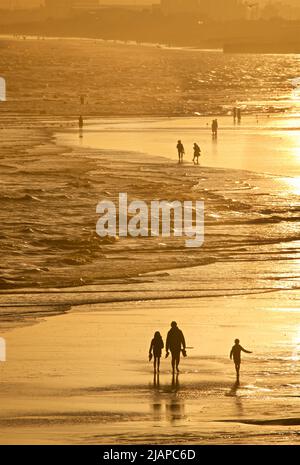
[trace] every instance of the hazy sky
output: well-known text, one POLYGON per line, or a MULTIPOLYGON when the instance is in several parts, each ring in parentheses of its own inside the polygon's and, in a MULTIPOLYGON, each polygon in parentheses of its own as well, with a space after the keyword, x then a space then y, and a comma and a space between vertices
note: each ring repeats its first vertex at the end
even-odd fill
MULTIPOLYGON (((18 8, 27 7, 35 7, 44 4, 44 0, 0 0, 0 7, 20 7, 18 8)), ((160 2, 160 0, 99 0, 100 4, 156 4, 160 2)), ((300 0, 282 0, 281 3, 289 5, 299 6, 300 0)), ((272 2, 277 0, 256 0, 258 3, 263 4, 270 1, 272 2)))
MULTIPOLYGON (((15 6, 20 7, 28 7, 37 6, 42 4, 45 2, 42 0, 0 0, 0 6, 11 7, 15 6)), ((99 0, 100 5, 101 4, 151 4, 158 3, 161 1, 159 0, 99 0)))

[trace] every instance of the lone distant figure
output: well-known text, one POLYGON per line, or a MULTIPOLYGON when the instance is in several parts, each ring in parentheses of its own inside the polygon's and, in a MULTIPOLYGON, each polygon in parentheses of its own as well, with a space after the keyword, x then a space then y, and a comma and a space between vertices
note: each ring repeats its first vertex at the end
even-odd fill
POLYGON ((218 134, 218 120, 216 119, 215 118, 212 122, 212 135, 214 139, 216 139, 218 134))
POLYGON ((160 367, 160 360, 164 346, 163 340, 161 335, 158 331, 154 333, 154 338, 152 339, 149 351, 149 361, 151 361, 153 356, 154 358, 154 373, 159 373, 160 367))
POLYGON ((166 359, 169 355, 170 350, 172 357, 171 361, 172 365, 173 375, 175 372, 175 367, 178 374, 179 372, 179 367, 181 351, 186 358, 186 344, 184 336, 182 331, 178 328, 177 324, 174 320, 171 324, 171 328, 168 333, 166 343, 166 359))
POLYGON ((199 164, 199 158, 201 154, 201 150, 198 144, 196 143, 195 142, 193 147, 194 149, 194 155, 193 160, 194 164, 199 164))
POLYGON ((177 149, 178 153, 179 163, 182 163, 183 161, 183 155, 185 154, 185 150, 183 145, 180 139, 177 144, 177 149))
POLYGON ((236 121, 237 115, 237 107, 234 107, 233 109, 233 113, 234 123, 236 121))
POLYGON ((236 373, 236 381, 239 385, 239 380, 241 360, 241 352, 242 352, 250 354, 253 352, 248 351, 241 346, 240 344, 240 340, 238 339, 235 340, 235 344, 232 348, 230 354, 230 359, 233 359, 235 365, 236 373))
POLYGON ((84 121, 83 123, 83 118, 80 114, 78 122, 79 126, 79 129, 82 129, 83 127, 84 121))

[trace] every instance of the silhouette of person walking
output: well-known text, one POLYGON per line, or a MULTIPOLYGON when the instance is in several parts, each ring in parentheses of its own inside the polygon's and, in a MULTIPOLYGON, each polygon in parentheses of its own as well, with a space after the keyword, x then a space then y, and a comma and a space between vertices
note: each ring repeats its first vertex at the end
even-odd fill
POLYGON ((236 381, 238 385, 239 383, 240 370, 241 360, 241 352, 242 352, 250 354, 253 353, 243 348, 240 344, 240 340, 236 338, 235 343, 235 344, 232 348, 230 354, 230 359, 233 359, 235 365, 236 373, 236 381))
POLYGON ((83 127, 84 123, 83 118, 80 114, 78 121, 79 129, 79 137, 82 138, 83 136, 83 127))
POLYGON ((171 324, 171 328, 168 333, 166 343, 166 359, 169 355, 169 351, 171 352, 172 360, 171 359, 173 375, 175 372, 175 367, 178 374, 179 372, 179 367, 181 351, 186 358, 186 344, 184 336, 182 331, 178 328, 177 324, 174 320, 171 324))
POLYGON ((233 109, 233 113, 234 123, 236 121, 237 115, 237 107, 234 107, 233 109))
POLYGON ((218 120, 216 119, 215 118, 212 122, 212 135, 214 139, 216 139, 218 134, 218 120))
POLYGON ((164 346, 163 340, 161 335, 158 331, 154 333, 154 338, 152 339, 149 351, 149 361, 151 361, 153 356, 154 358, 154 373, 159 373, 160 365, 160 360, 164 346))
POLYGON ((178 153, 179 163, 182 163, 183 161, 183 155, 185 154, 185 150, 183 145, 180 139, 177 144, 177 149, 178 153))
POLYGON ((193 160, 194 164, 199 164, 199 158, 201 154, 201 150, 198 144, 196 143, 195 142, 193 147, 194 149, 194 155, 193 160))
POLYGON ((239 107, 237 110, 237 115, 238 123, 241 123, 242 115, 241 110, 239 107))

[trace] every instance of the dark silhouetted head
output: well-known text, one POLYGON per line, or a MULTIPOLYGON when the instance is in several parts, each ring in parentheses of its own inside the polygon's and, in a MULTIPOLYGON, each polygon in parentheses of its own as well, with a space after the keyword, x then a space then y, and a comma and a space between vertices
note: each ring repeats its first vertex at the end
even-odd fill
POLYGON ((171 324, 171 326, 172 328, 176 328, 177 326, 177 322, 173 321, 171 324))
POLYGON ((240 340, 239 339, 235 339, 235 344, 239 344, 240 342, 240 340))

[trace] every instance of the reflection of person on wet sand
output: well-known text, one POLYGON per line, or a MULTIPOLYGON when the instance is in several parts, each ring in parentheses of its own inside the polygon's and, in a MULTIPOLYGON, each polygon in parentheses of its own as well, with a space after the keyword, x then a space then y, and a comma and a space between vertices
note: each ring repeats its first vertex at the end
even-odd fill
POLYGON ((184 336, 182 332, 178 327, 176 322, 174 320, 171 324, 171 329, 168 333, 166 343, 166 359, 168 356, 170 350, 172 357, 172 361, 171 359, 173 374, 176 368, 177 373, 179 373, 179 367, 181 351, 185 357, 186 355, 186 345, 184 336))
POLYGON ((155 373, 157 372, 154 372, 153 385, 153 386, 155 389, 159 389, 160 387, 160 379, 159 372, 155 373))
POLYGON ((166 415, 168 420, 172 423, 176 421, 181 420, 185 416, 184 407, 184 403, 182 399, 178 394, 180 389, 179 378, 178 373, 177 375, 173 374, 172 377, 171 395, 167 401, 166 406, 166 415))
POLYGON ((154 358, 154 373, 159 373, 160 365, 160 359, 162 354, 162 350, 164 347, 164 345, 160 332, 156 331, 154 335, 154 338, 152 339, 149 351, 149 361, 151 361, 153 356, 154 358))
POLYGON ((172 378, 172 388, 176 390, 174 391, 178 391, 180 387, 179 380, 178 372, 175 377, 175 373, 173 373, 172 378))
POLYGON ((241 361, 241 352, 242 352, 250 354, 253 352, 248 351, 241 346, 240 343, 239 339, 237 339, 235 340, 235 344, 232 348, 230 354, 230 359, 233 359, 234 361, 236 372, 236 377, 237 375, 236 381, 238 385, 239 382, 240 369, 241 361))

